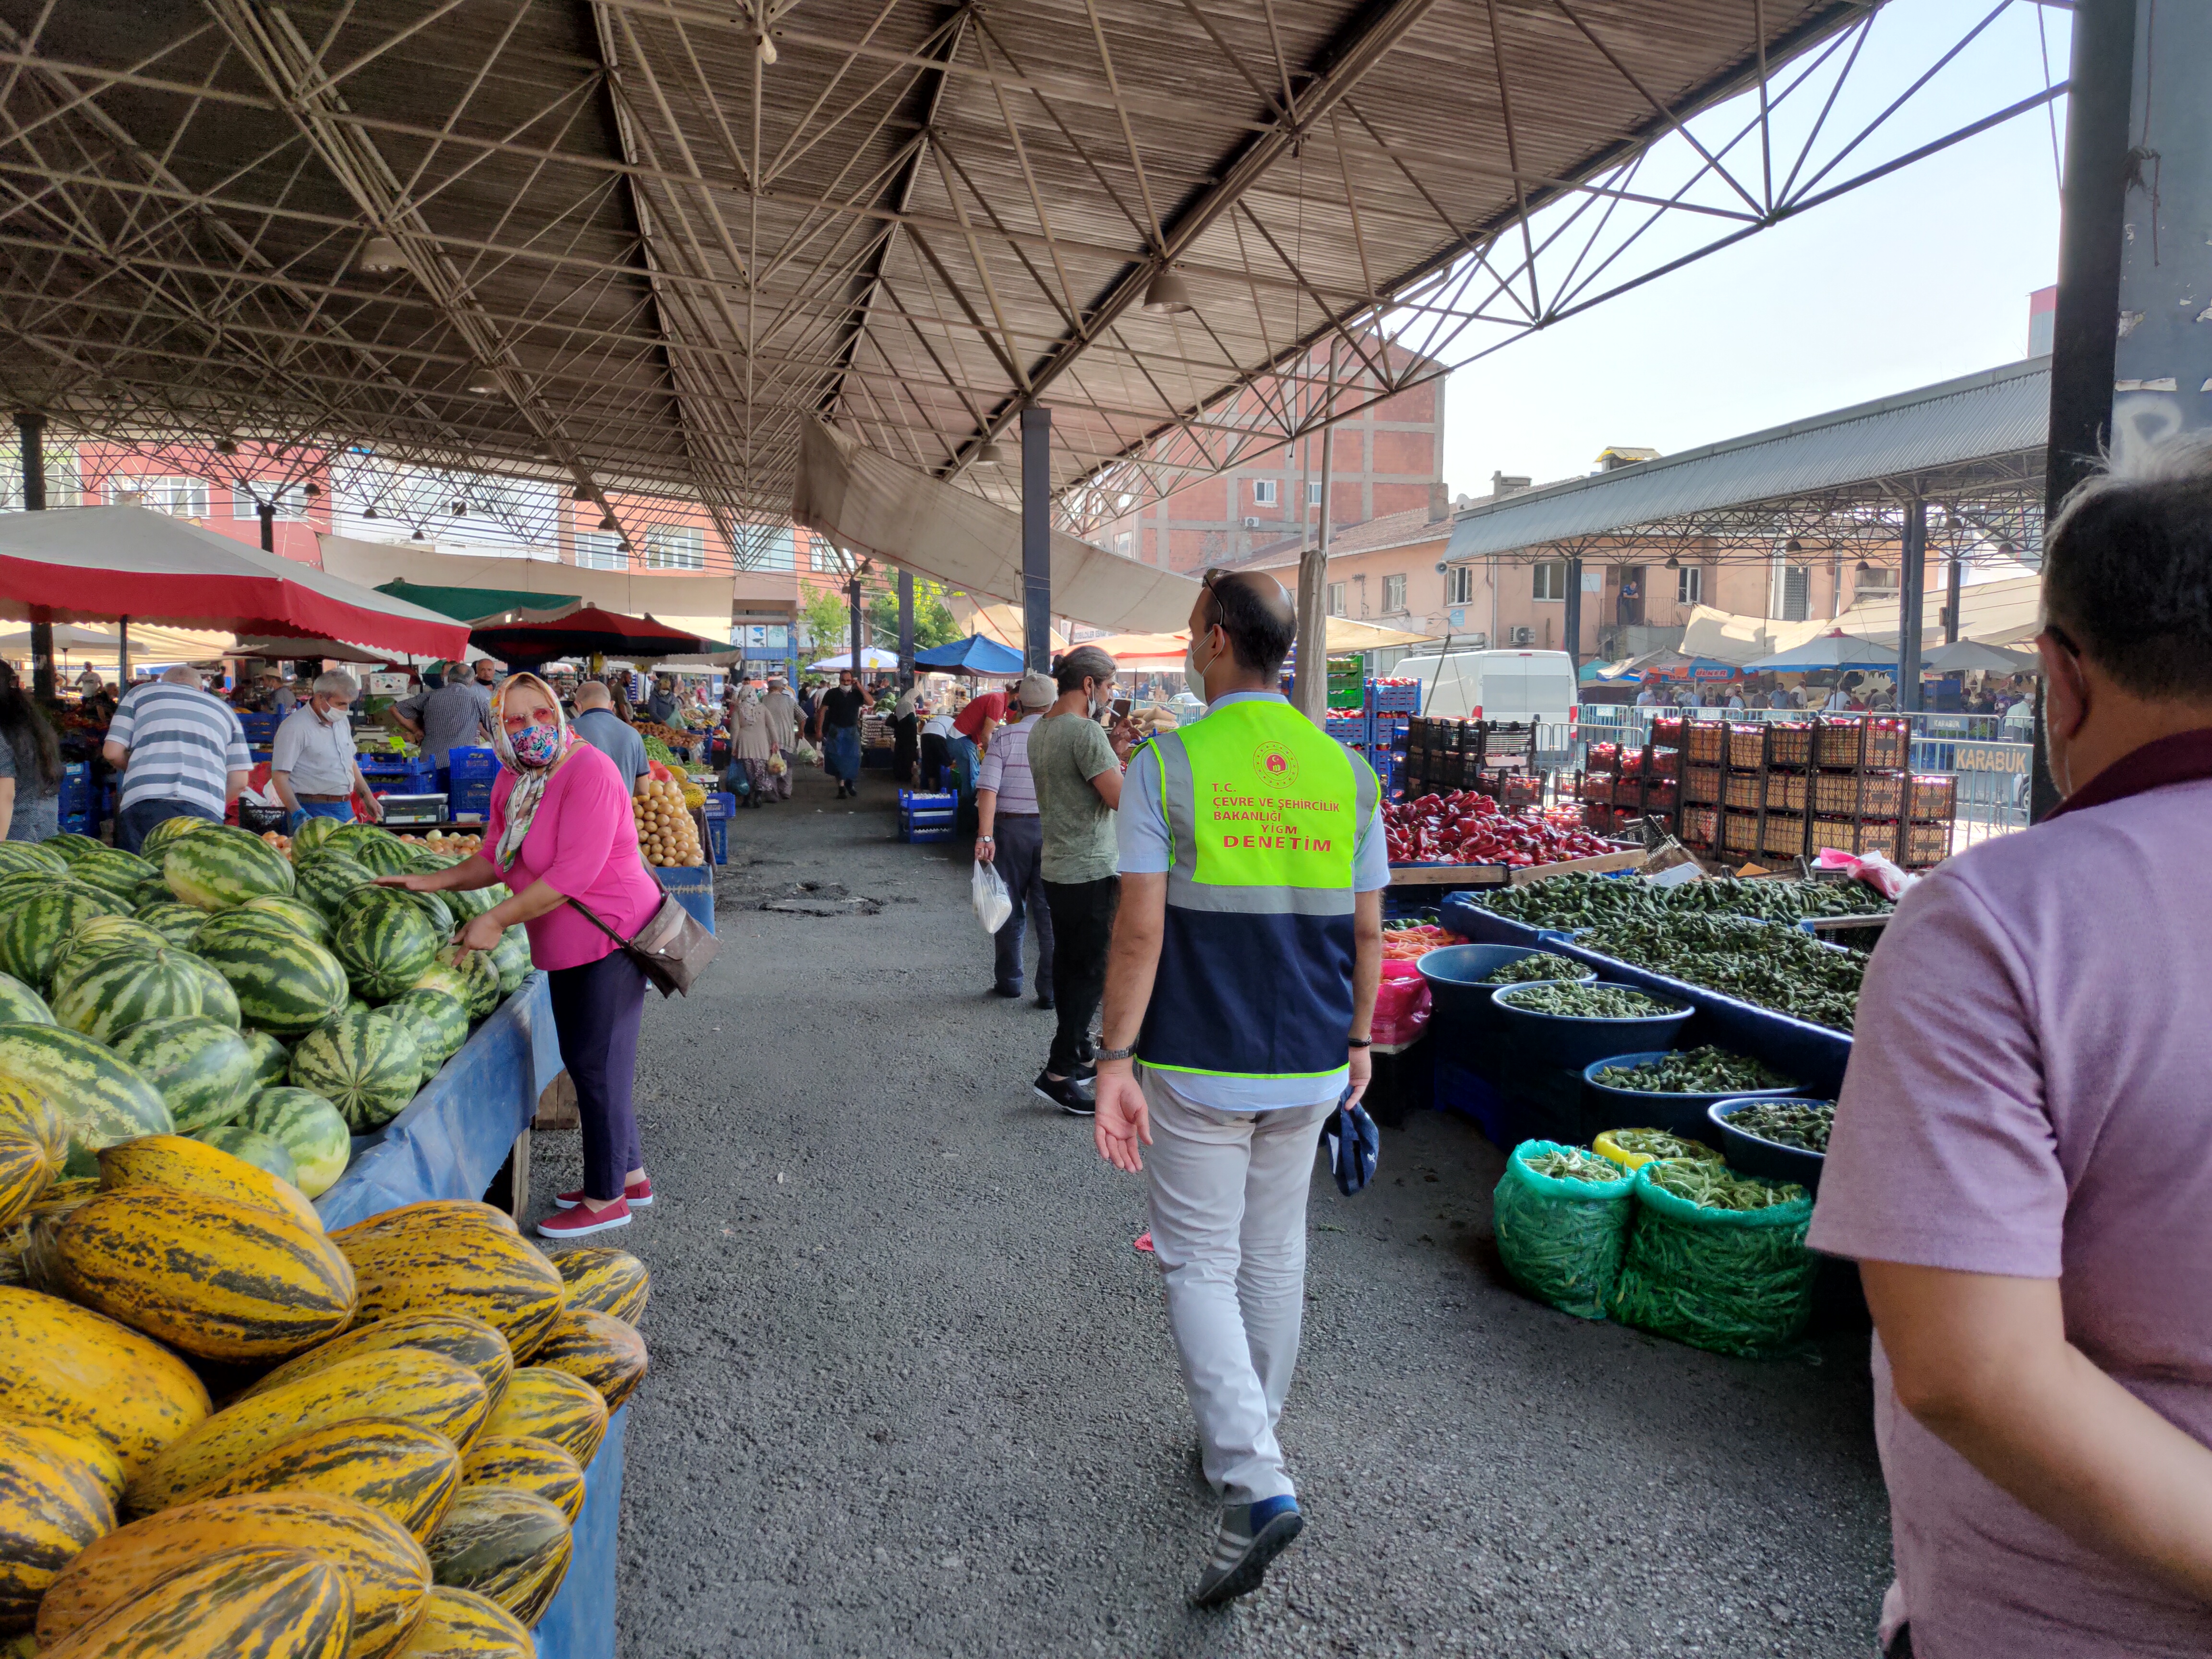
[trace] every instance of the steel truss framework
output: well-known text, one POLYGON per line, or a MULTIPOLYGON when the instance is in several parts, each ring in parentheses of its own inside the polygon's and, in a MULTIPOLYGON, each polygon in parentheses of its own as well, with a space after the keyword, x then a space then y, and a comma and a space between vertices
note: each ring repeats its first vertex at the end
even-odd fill
POLYGON ((829 418, 917 466, 1011 502, 1015 472, 976 462, 1026 404, 1055 410, 1054 483, 1064 522, 1078 531, 1371 405, 2061 95, 2063 85, 2017 70, 2045 8, 2002 0, 1908 75, 1866 69, 1880 6, 1856 0, 1033 0, 1009 8, 918 0, 148 0, 132 8, 0 0, 0 393, 87 437, 169 448, 251 488, 330 464, 383 477, 488 472, 551 483, 639 544, 654 524, 709 522, 729 562, 757 565, 786 523, 802 422, 829 418), (1191 308, 1156 313, 1144 301, 1172 266, 1191 308))

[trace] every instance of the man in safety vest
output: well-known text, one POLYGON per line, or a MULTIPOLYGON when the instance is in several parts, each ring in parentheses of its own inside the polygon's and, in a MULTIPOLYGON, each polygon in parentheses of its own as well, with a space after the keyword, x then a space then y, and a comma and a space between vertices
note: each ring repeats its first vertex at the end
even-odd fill
POLYGON ((1096 1145, 1117 1169, 1148 1173, 1152 1243, 1164 1273, 1171 1328, 1200 1437, 1205 1474, 1224 1504, 1216 1540, 1194 1600, 1212 1606, 1251 1591, 1303 1525, 1275 1431, 1297 1358, 1303 1310, 1307 1199, 1322 1123, 1343 1098, 1358 1099, 1370 1080, 1369 1033, 1381 968, 1381 891, 1389 878, 1376 777, 1365 761, 1294 710, 1275 688, 1296 631, 1294 608, 1279 583, 1264 574, 1209 572, 1193 612, 1186 678, 1210 708, 1203 720, 1156 736, 1130 759, 1116 826, 1123 894, 1111 945, 1097 1064, 1096 1145))

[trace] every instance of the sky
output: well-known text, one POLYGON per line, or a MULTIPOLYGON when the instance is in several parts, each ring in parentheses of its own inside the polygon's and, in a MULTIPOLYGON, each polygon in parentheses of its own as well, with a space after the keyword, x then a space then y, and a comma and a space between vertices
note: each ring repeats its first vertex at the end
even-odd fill
MULTIPOLYGON (((2029 294, 2056 281, 2058 204, 2050 124, 2037 110, 1501 349, 1455 372, 1448 383, 1443 473, 1452 494, 1487 495, 1493 470, 1543 483, 1589 472, 1607 446, 1640 446, 1670 453, 2013 362, 2027 355, 2029 294)), ((2065 76, 2068 14, 2017 1, 1899 115, 1896 133, 1870 142, 1865 154, 1878 163, 2038 90, 2045 85, 2034 15, 2043 9, 2054 78, 2065 76)), ((1885 105, 1988 13, 1994 0, 1895 0, 1879 15, 1837 114, 1885 105)))

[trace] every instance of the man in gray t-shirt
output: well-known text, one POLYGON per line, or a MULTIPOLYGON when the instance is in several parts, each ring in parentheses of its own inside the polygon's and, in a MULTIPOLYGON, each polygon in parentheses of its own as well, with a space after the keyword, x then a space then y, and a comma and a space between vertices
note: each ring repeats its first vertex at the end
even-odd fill
POLYGON ((574 696, 575 717, 572 723, 576 734, 607 755, 634 793, 636 781, 649 773, 649 762, 641 736, 613 712, 611 694, 605 683, 588 679, 579 685, 574 696))
POLYGON ((1061 658, 1054 677, 1059 696, 1030 731, 1027 750, 1042 830, 1040 872, 1054 928, 1055 949, 1052 990, 1058 1026, 1043 1073, 1034 1085, 1037 1093, 1075 1115, 1091 1115, 1091 1025, 1099 1008, 1120 890, 1114 814, 1121 796, 1121 757, 1097 721, 1097 713, 1113 696, 1115 663, 1097 647, 1079 647, 1061 658))
POLYGON ((425 755, 441 770, 450 766, 449 753, 453 747, 487 744, 491 742, 492 723, 489 687, 476 680, 454 678, 450 669, 447 684, 437 690, 417 694, 392 705, 392 711, 408 736, 419 743, 425 755))

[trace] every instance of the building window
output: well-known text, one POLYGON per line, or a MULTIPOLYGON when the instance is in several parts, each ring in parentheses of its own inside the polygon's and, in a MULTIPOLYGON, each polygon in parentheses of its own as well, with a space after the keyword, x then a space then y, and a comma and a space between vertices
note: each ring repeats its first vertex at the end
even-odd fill
POLYGON ((810 567, 814 572, 842 574, 844 568, 842 559, 835 546, 819 537, 810 537, 810 567))
POLYGON ((599 531, 580 532, 574 537, 576 562, 580 568, 607 570, 622 570, 628 567, 627 555, 621 550, 620 538, 616 532, 599 531))
POLYGON ((1854 580, 1854 601, 1869 595, 1880 596, 1893 595, 1898 590, 1899 574, 1894 568, 1864 566, 1856 570, 1854 580))
POLYGON ((1133 532, 1125 532, 1116 533, 1114 538, 1114 550, 1116 555, 1124 557, 1132 556, 1133 543, 1133 532))
POLYGON ((1809 609, 1810 568, 1803 566, 1790 566, 1784 568, 1780 619, 1787 621, 1802 621, 1807 619, 1809 609))
POLYGON ((1563 601, 1566 593, 1567 565, 1565 561, 1551 561, 1535 563, 1533 567, 1532 599, 1540 601, 1563 601))
POLYGON ((206 517, 209 512, 209 487, 204 481, 182 477, 149 477, 119 480, 111 489, 111 501, 122 505, 135 495, 138 504, 179 517, 206 517))
POLYGON ((1309 481, 1306 489, 1308 507, 1319 507, 1322 503, 1322 484, 1317 481, 1309 481))
POLYGON ((649 568, 704 570, 704 532, 695 526, 656 526, 647 531, 644 564, 649 568))
POLYGON ((1703 568, 1697 565, 1685 565, 1678 568, 1676 582, 1676 603, 1681 605, 1696 605, 1703 603, 1703 568))
POLYGON ((1278 500, 1278 486, 1276 481, 1270 479, 1259 479, 1253 482, 1254 501, 1257 506, 1272 506, 1276 504, 1278 500))
POLYGON ((1449 568, 1447 574, 1447 604, 1455 605, 1469 604, 1474 600, 1474 582, 1473 566, 1455 565, 1449 568))
POLYGON ((1398 612, 1407 609, 1407 579, 1404 573, 1385 575, 1383 582, 1383 609, 1386 614, 1398 612))
POLYGON ((1341 617, 1346 616, 1346 584, 1340 581, 1328 585, 1326 593, 1328 615, 1341 617))
MULTIPOLYGON (((301 486, 294 483, 276 490, 274 496, 275 517, 279 520, 304 520, 307 516, 307 501, 301 486)), ((238 520, 253 520, 258 517, 258 500, 269 498, 272 486, 262 485, 258 497, 254 488, 239 487, 233 489, 233 517, 238 520)))

